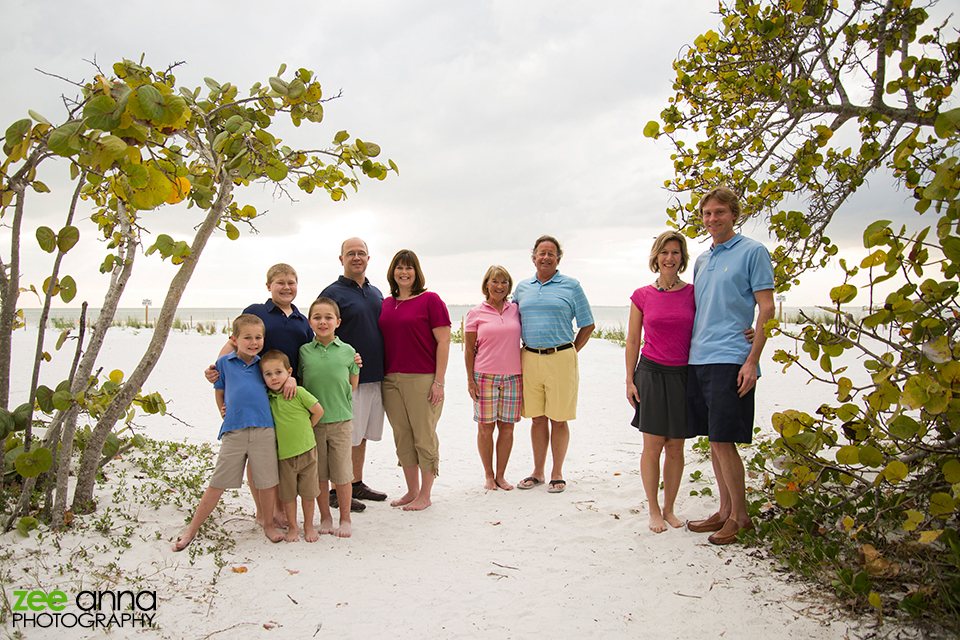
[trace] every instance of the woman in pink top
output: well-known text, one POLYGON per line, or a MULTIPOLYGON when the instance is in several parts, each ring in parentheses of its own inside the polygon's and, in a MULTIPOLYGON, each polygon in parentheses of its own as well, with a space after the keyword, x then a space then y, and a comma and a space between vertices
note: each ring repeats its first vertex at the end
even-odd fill
POLYGON ((439 449, 436 427, 441 414, 450 343, 450 317, 446 306, 437 294, 427 291, 417 255, 409 250, 401 250, 392 259, 387 275, 392 295, 383 301, 379 324, 384 340, 384 356, 385 376, 382 386, 383 406, 393 430, 397 453, 407 486, 407 494, 390 503, 409 511, 422 510, 431 505, 431 489, 438 471, 439 449))
POLYGON ((650 254, 649 266, 657 276, 653 284, 637 289, 631 297, 628 336, 626 342, 627 398, 636 411, 632 424, 643 432, 643 449, 641 457, 641 475, 650 511, 649 528, 656 533, 665 531, 667 523, 676 528, 683 526, 683 522, 674 515, 674 505, 678 492, 684 466, 683 449, 687 435, 686 414, 686 369, 695 311, 693 288, 678 277, 685 269, 689 260, 685 238, 676 231, 668 231, 657 237, 650 254), (661 451, 666 453, 663 467, 664 501, 662 511, 658 499, 661 451), (645 330, 646 334, 641 353, 641 335, 645 330))
POLYGON ((512 289, 512 277, 502 266, 494 265, 488 269, 482 282, 482 290, 486 300, 468 312, 465 319, 464 336, 465 361, 470 395, 474 402, 474 418, 478 425, 478 447, 486 477, 485 490, 511 490, 515 487, 505 480, 505 471, 513 445, 514 424, 520 419, 520 401, 522 394, 521 357, 521 324, 517 304, 506 300, 512 289), (495 473, 493 464, 494 446, 493 434, 495 426, 499 430, 496 442, 497 465, 495 473))
MULTIPOLYGON (((649 257, 650 270, 659 275, 652 284, 638 289, 632 294, 626 350, 626 396, 635 412, 632 424, 643 432, 643 449, 641 457, 641 475, 650 511, 649 528, 656 533, 665 532, 667 523, 674 528, 683 527, 683 522, 673 513, 684 466, 683 443, 688 436, 686 418, 686 372, 695 311, 693 286, 682 281, 678 275, 686 269, 689 259, 685 237, 676 231, 668 231, 657 236, 649 257), (661 452, 665 452, 663 468, 664 502, 662 510, 658 500, 661 452)), ((744 331, 747 340, 752 342, 753 330, 744 331)))

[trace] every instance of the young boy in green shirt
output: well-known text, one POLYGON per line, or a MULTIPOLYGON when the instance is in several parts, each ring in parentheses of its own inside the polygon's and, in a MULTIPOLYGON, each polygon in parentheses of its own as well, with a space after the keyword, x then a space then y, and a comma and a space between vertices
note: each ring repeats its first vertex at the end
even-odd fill
POLYGON ((333 534, 339 537, 350 537, 352 533, 350 513, 353 474, 352 461, 352 421, 353 417, 352 394, 359 384, 359 368, 354 359, 355 350, 335 336, 335 331, 341 323, 339 305, 327 297, 321 297, 312 303, 308 315, 308 321, 315 334, 315 340, 300 347, 300 368, 298 376, 306 390, 315 396, 324 408, 323 416, 314 428, 317 451, 320 494, 316 497, 321 519, 320 534, 333 534), (334 530, 329 502, 328 481, 335 485, 340 511, 339 527, 334 530))
POLYGON ((260 362, 262 375, 269 390, 268 397, 276 430, 279 467, 279 497, 283 505, 288 525, 288 532, 284 538, 288 542, 298 542, 297 507, 296 498, 300 495, 304 519, 304 537, 307 542, 316 542, 319 537, 313 525, 313 502, 317 497, 320 489, 317 471, 317 451, 313 428, 325 412, 317 399, 302 387, 298 387, 296 395, 288 400, 282 394, 284 385, 293 373, 288 357, 280 350, 271 350, 263 355, 260 362))

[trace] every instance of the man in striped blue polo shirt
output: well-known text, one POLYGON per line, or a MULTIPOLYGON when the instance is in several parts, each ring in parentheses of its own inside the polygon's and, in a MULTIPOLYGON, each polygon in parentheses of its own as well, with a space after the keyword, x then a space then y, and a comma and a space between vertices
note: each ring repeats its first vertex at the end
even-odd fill
POLYGON ((577 355, 590 338, 595 325, 589 303, 578 281, 574 278, 560 274, 557 269, 563 254, 559 242, 551 236, 545 235, 536 240, 532 254, 532 259, 537 271, 535 276, 518 283, 513 297, 519 306, 522 326, 523 416, 532 418, 531 433, 534 462, 533 473, 516 485, 521 489, 529 489, 544 483, 547 448, 552 450, 553 464, 548 492, 559 493, 565 490, 562 468, 569 442, 569 420, 575 420, 579 382, 577 355), (574 319, 579 329, 575 336, 573 329, 574 319))

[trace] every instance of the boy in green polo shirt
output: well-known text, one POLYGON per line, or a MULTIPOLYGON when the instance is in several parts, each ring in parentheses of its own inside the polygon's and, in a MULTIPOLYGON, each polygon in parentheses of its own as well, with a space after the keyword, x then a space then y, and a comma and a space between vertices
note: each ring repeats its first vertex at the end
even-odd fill
POLYGON ((279 497, 283 505, 288 524, 288 532, 284 538, 288 542, 298 542, 297 495, 301 498, 304 521, 304 537, 307 542, 316 542, 319 538, 313 524, 314 509, 313 504, 320 490, 317 468, 317 451, 313 428, 324 414, 324 409, 314 396, 302 387, 298 387, 296 395, 287 401, 282 394, 284 384, 293 372, 287 356, 279 350, 270 350, 260 358, 261 373, 269 390, 268 397, 276 430, 277 454, 279 465, 279 497))
POLYGON ((339 537, 350 537, 352 533, 350 513, 353 474, 352 459, 352 422, 353 416, 352 393, 359 385, 359 368, 354 360, 355 350, 335 336, 335 331, 341 323, 339 305, 329 298, 319 297, 309 308, 308 321, 315 334, 315 340, 301 347, 298 377, 307 391, 315 396, 324 408, 323 416, 314 428, 317 451, 320 490, 317 501, 321 519, 320 534, 333 534, 339 537), (334 530, 329 501, 328 481, 335 485, 340 511, 339 527, 334 530))

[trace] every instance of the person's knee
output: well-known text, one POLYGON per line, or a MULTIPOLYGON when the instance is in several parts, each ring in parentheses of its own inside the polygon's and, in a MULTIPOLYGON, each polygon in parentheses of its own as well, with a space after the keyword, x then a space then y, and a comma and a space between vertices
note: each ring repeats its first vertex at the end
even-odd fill
POLYGON ((514 428, 514 423, 498 422, 497 427, 501 435, 513 434, 514 428))
POLYGON ((494 430, 494 423, 478 423, 478 428, 479 434, 485 437, 492 437, 494 430))

